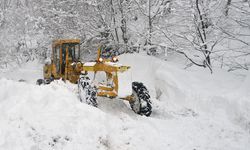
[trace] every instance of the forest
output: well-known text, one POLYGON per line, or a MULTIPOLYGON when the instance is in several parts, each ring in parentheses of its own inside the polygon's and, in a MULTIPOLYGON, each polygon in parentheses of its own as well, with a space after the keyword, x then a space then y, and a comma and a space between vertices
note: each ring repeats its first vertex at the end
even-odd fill
POLYGON ((177 55, 186 62, 187 67, 198 66, 208 69, 212 73, 214 68, 222 68, 228 71, 249 70, 250 64, 250 0, 0 0, 0 68, 7 68, 10 66, 16 66, 28 61, 36 59, 44 60, 50 56, 51 44, 54 39, 77 38, 82 40, 81 48, 86 55, 93 56, 99 44, 106 44, 114 46, 113 50, 121 53, 135 53, 143 51, 150 55, 162 58, 167 60, 168 56, 177 55))

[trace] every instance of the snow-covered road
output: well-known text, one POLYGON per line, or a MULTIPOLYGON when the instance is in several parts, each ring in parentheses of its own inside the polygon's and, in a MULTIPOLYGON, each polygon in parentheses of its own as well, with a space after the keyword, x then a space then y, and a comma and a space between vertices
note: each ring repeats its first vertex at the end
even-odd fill
POLYGON ((132 66, 132 79, 135 81, 141 81, 146 84, 152 97, 153 107, 153 112, 150 118, 134 114, 127 103, 121 100, 111 100, 107 98, 98 98, 99 107, 95 108, 79 102, 77 92, 76 85, 60 81, 56 81, 49 85, 39 86, 35 85, 35 80, 42 77, 42 65, 37 62, 28 63, 21 68, 14 71, 8 71, 0 73, 0 150, 46 150, 50 149, 57 150, 83 150, 100 149, 115 150, 119 149, 124 150, 183 150, 248 150, 250 145, 250 76, 240 80, 237 76, 218 70, 212 75, 202 70, 194 71, 180 69, 173 63, 164 61, 151 57, 140 54, 136 55, 122 55, 119 61, 132 66), (18 82, 19 79, 23 79, 27 82, 18 82))

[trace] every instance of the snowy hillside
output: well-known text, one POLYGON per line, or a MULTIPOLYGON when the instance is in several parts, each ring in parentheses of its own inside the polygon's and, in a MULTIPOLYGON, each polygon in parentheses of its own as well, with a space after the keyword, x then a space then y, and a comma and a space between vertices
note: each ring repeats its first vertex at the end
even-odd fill
POLYGON ((194 69, 184 70, 174 62, 167 62, 153 57, 140 54, 128 54, 120 56, 120 63, 132 65, 132 79, 135 81, 142 81, 148 88, 152 97, 153 111, 151 116, 147 117, 136 115, 130 108, 128 103, 121 100, 111 100, 107 98, 98 98, 99 107, 97 108, 79 102, 77 91, 77 86, 67 82, 59 81, 55 81, 48 85, 39 86, 35 85, 35 80, 42 77, 42 65, 36 61, 25 64, 19 69, 1 71, 0 76, 0 150, 84 150, 98 149, 105 150, 115 150, 119 149, 124 150, 177 150, 247 150, 250 146, 250 73, 245 77, 239 76, 216 69, 212 75, 208 73, 208 70, 194 69), (24 79, 26 82, 18 82, 19 79, 24 79))
POLYGON ((37 59, 43 60, 51 56, 50 50, 52 41, 57 39, 76 38, 81 39, 81 46, 82 52, 85 56, 87 54, 95 58, 96 47, 102 43, 113 45, 115 46, 114 51, 122 53, 126 52, 147 51, 149 55, 168 55, 169 52, 182 54, 190 59, 189 63, 208 68, 219 67, 229 71, 242 70, 250 70, 250 0, 144 0, 44 0, 0 0, 0 69, 19 65, 25 62, 37 59))

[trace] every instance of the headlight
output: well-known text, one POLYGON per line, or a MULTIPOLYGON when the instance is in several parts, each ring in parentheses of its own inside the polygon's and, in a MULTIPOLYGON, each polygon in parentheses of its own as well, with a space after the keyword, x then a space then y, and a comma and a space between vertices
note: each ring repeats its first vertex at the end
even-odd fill
POLYGON ((117 62, 118 60, 118 58, 116 57, 114 57, 112 58, 113 62, 117 62))
POLYGON ((99 58, 98 60, 99 62, 103 62, 103 58, 99 58))
POLYGON ((77 61, 77 64, 78 66, 83 64, 79 61, 78 63, 77 61))

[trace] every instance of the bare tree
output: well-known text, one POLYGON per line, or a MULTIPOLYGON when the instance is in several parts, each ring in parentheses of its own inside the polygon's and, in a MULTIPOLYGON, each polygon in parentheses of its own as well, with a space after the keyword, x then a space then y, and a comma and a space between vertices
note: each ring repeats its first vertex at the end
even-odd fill
POLYGON ((111 14, 111 20, 113 21, 113 25, 116 39, 117 43, 119 43, 119 38, 117 28, 116 16, 115 13, 116 15, 114 6, 113 1, 114 0, 110 0, 110 4, 111 14))
POLYGON ((152 45, 152 38, 154 30, 154 24, 160 16, 162 16, 164 12, 170 8, 166 6, 173 1, 171 0, 149 0, 145 1, 143 0, 139 1, 135 0, 136 3, 142 15, 144 15, 147 19, 148 24, 147 31, 147 39, 145 45, 152 45))
POLYGON ((228 16, 229 10, 232 0, 227 0, 227 2, 225 8, 225 16, 228 16))
MULTIPOLYGON (((122 32, 122 37, 123 41, 125 44, 126 46, 128 42, 127 27, 127 21, 125 12, 124 8, 125 2, 125 0, 119 0, 119 5, 118 5, 120 13, 121 13, 121 26, 120 28, 122 32)), ((127 9, 126 7, 125 9, 127 9)))
POLYGON ((194 15, 196 21, 196 30, 198 34, 198 36, 202 44, 200 47, 201 51, 203 54, 205 58, 204 63, 205 66, 209 67, 209 68, 212 73, 211 64, 210 56, 211 52, 208 49, 207 40, 207 36, 206 29, 208 28, 206 22, 205 24, 205 20, 204 16, 206 16, 202 14, 199 4, 199 0, 196 0, 195 6, 196 4, 197 13, 198 14, 194 15), (199 24, 197 24, 198 21, 199 24))

